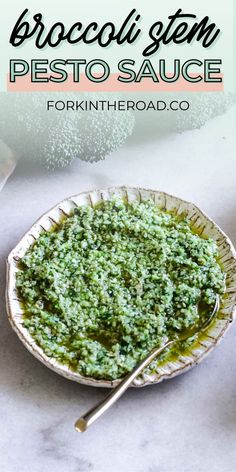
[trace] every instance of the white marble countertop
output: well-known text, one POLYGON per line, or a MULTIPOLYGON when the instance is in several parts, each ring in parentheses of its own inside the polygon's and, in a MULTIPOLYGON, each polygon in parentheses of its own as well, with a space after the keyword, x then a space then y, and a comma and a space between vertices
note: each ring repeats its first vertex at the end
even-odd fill
POLYGON ((5 278, 5 260, 9 251, 37 217, 64 197, 92 188, 124 184, 158 188, 195 202, 213 218, 236 243, 236 156, 235 109, 231 109, 228 114, 214 119, 202 129, 138 143, 131 142, 124 148, 105 161, 92 165, 78 161, 69 169, 51 174, 42 171, 32 174, 32 170, 18 167, 0 194, 1 242, 0 246, 1 306, 0 331, 0 413, 1 423, 0 446, 0 472, 216 472, 234 472, 236 468, 236 325, 232 328, 223 341, 203 363, 186 374, 158 385, 141 389, 130 389, 114 408, 84 435, 77 434, 72 427, 75 419, 105 394, 105 390, 81 386, 62 378, 48 369, 28 353, 9 326, 5 312, 4 292, 5 278))

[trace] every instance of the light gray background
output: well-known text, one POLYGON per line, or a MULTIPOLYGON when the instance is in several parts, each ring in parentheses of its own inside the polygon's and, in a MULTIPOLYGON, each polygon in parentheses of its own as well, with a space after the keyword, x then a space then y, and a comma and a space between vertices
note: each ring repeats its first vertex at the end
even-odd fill
POLYGON ((32 168, 19 166, 0 194, 1 307, 0 330, 0 414, 1 422, 0 445, 0 472, 111 472, 234 472, 236 468, 236 326, 232 328, 220 345, 203 363, 186 374, 158 385, 138 390, 129 390, 113 409, 85 434, 80 435, 74 431, 73 424, 77 417, 105 395, 106 391, 78 385, 58 376, 42 365, 28 353, 11 329, 6 318, 4 296, 5 274, 5 260, 7 255, 34 220, 50 207, 67 196, 89 189, 107 186, 125 184, 158 188, 195 202, 213 218, 236 244, 236 156, 235 107, 225 115, 214 119, 201 129, 150 140, 130 141, 127 146, 104 161, 94 165, 78 162, 65 171, 48 174, 43 171, 32 172, 32 168))

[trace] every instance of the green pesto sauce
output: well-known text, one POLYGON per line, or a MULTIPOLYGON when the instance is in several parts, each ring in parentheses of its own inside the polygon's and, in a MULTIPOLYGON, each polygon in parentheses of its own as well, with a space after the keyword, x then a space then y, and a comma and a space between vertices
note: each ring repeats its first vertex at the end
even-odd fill
MULTIPOLYGON (((17 276, 17 286, 25 310, 24 325, 38 344, 48 356, 68 365, 83 375, 101 379, 117 379, 129 371, 154 347, 162 344, 166 336, 177 336, 181 330, 191 330, 193 326, 201 323, 211 313, 216 294, 223 295, 225 288, 225 275, 217 261, 218 253, 216 244, 213 240, 200 237, 189 225, 187 221, 157 208, 152 201, 128 203, 118 199, 99 204, 96 208, 84 207, 76 208, 73 214, 52 231, 43 233, 22 259, 17 276)), ((149 368, 155 368, 155 361, 149 368)))

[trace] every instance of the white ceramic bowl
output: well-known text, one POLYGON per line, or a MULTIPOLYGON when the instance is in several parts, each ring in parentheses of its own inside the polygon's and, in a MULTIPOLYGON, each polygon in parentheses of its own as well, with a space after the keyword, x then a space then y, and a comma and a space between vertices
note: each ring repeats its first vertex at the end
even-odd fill
POLYGON ((227 288, 224 301, 213 325, 209 330, 200 336, 197 344, 193 345, 186 355, 180 355, 175 361, 167 362, 163 365, 156 367, 156 371, 150 375, 144 373, 134 381, 133 386, 140 387, 159 382, 163 380, 181 374, 200 362, 216 345, 223 336, 235 317, 236 307, 236 253, 230 240, 217 225, 205 214, 193 204, 160 191, 125 187, 120 187, 81 193, 62 201, 42 216, 29 230, 11 252, 7 261, 7 277, 6 300, 7 310, 10 322, 20 339, 30 352, 48 367, 67 378, 81 383, 93 386, 110 387, 115 386, 119 380, 114 381, 100 380, 82 376, 56 360, 48 357, 36 343, 22 323, 23 319, 23 312, 17 295, 16 282, 16 274, 18 270, 18 263, 27 250, 35 241, 43 231, 51 229, 56 224, 60 223, 62 217, 70 215, 76 206, 87 205, 92 205, 100 201, 109 199, 115 195, 129 201, 149 199, 153 199, 157 206, 163 209, 174 210, 178 214, 185 214, 188 220, 203 234, 214 239, 217 243, 220 255, 220 262, 227 275, 227 288))

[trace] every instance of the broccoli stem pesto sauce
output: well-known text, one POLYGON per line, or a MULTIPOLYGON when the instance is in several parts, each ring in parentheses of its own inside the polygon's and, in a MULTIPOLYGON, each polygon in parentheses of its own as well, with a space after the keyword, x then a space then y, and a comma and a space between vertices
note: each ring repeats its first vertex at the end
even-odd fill
POLYGON ((44 232, 23 257, 17 276, 17 285, 24 307, 24 325, 38 344, 49 357, 56 358, 59 362, 68 364, 83 375, 106 379, 116 379, 132 369, 152 348, 161 345, 166 336, 177 336, 180 331, 192 328, 210 314, 214 305, 216 294, 223 295, 225 288, 225 275, 217 261, 218 253, 216 244, 213 240, 200 237, 185 220, 159 209, 151 201, 127 203, 119 199, 112 199, 93 208, 87 206, 76 208, 73 215, 69 217, 51 232, 44 232), (200 311, 200 305, 206 307, 200 311))

